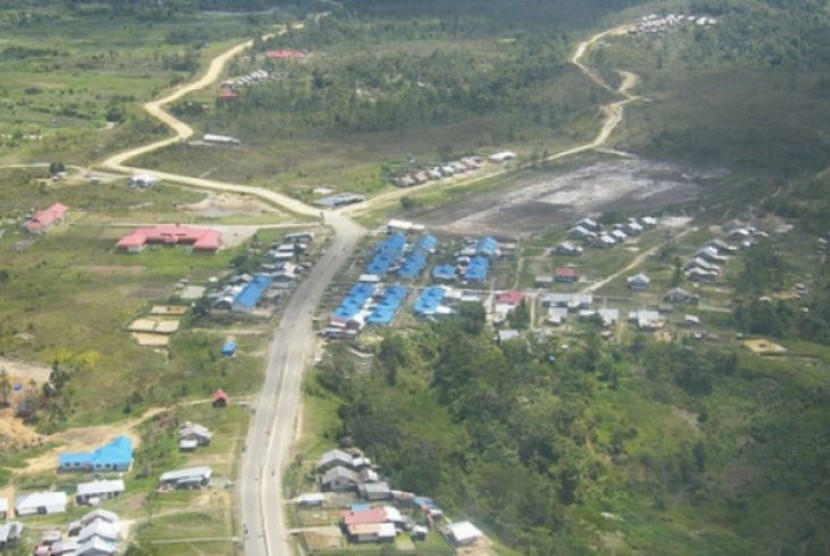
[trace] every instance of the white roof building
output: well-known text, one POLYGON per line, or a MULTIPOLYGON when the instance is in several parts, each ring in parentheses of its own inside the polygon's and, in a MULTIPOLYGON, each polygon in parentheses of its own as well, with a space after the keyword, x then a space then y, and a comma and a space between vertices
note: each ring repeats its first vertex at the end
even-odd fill
POLYGON ((113 542, 117 542, 121 535, 121 527, 120 523, 111 523, 101 520, 97 520, 82 528, 78 536, 78 542, 83 543, 93 537, 98 537, 113 542))
POLYGON ((112 480, 99 480, 77 484, 76 499, 80 502, 85 502, 92 498, 110 498, 116 496, 125 491, 125 485, 123 479, 116 479, 112 480))
POLYGON ((450 537, 456 545, 467 545, 475 543, 480 538, 484 536, 482 532, 469 521, 451 523, 448 528, 450 537))
POLYGON ((509 151, 504 151, 502 152, 496 153, 490 156, 489 159, 491 162, 498 163, 502 163, 506 161, 516 159, 516 153, 509 151))
POLYGON ((194 486, 196 487, 208 485, 212 474, 212 469, 208 467, 194 467, 166 472, 161 475, 159 481, 161 484, 184 488, 194 486))
POLYGON ((18 495, 15 500, 15 512, 19 516, 38 514, 43 514, 62 513, 66 511, 67 501, 68 498, 66 492, 56 491, 54 492, 38 492, 18 495))

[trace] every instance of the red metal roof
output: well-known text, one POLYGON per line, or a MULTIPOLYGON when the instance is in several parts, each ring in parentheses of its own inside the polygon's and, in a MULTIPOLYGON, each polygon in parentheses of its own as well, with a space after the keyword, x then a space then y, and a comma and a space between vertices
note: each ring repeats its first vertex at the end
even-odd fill
POLYGON ((178 244, 191 244, 194 250, 205 251, 215 251, 219 248, 221 241, 221 235, 216 231, 204 228, 196 228, 177 225, 173 226, 163 226, 152 228, 137 228, 130 234, 122 238, 117 244, 118 249, 127 249, 141 247, 149 243, 160 243, 169 245, 178 244))
POLYGON ((222 400, 228 401, 229 399, 229 395, 221 389, 219 389, 214 393, 213 397, 213 401, 222 400))
POLYGON ((24 228, 31 232, 42 230, 49 227, 56 221, 65 217, 68 210, 68 208, 60 203, 56 203, 48 208, 35 214, 24 226, 24 228))
POLYGON ((235 93, 231 91, 227 91, 223 92, 218 95, 218 99, 223 100, 231 100, 236 99, 238 95, 235 93))
POLYGON ((358 511, 346 511, 342 513, 342 521, 346 526, 355 525, 366 524, 383 523, 387 521, 387 514, 385 509, 381 508, 373 508, 373 509, 358 511))
POLYGON ((575 278, 578 277, 578 272, 576 268, 570 267, 562 267, 555 269, 555 274, 554 272, 555 277, 571 277, 575 278))
POLYGON ((523 293, 520 291, 514 290, 499 294, 497 297, 497 303, 502 304, 507 304, 515 306, 519 305, 523 299, 523 293))
POLYGON ((270 50, 265 53, 266 57, 272 59, 276 59, 280 60, 285 59, 304 59, 309 55, 306 53, 301 51, 285 49, 278 49, 276 50, 270 50))

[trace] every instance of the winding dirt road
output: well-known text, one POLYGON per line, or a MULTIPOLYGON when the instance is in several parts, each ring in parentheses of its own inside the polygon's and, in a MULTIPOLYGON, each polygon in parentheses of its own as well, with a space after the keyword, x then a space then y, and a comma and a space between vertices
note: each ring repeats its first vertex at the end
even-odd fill
MULTIPOLYGON (((288 555, 294 553, 283 513, 283 488, 282 479, 295 437, 302 373, 309 361, 313 313, 335 273, 348 259, 365 231, 348 217, 349 213, 377 208, 425 186, 380 195, 361 206, 338 211, 322 211, 282 194, 263 188, 128 166, 129 160, 191 137, 194 129, 167 112, 164 107, 190 93, 209 86, 217 80, 228 61, 252 45, 252 40, 235 46, 213 59, 204 75, 196 81, 178 88, 164 97, 144 104, 145 111, 174 130, 172 137, 115 154, 99 164, 105 169, 122 173, 148 172, 168 181, 205 189, 253 195, 298 215, 315 218, 320 217, 336 231, 333 242, 291 298, 270 343, 263 387, 256 401, 236 486, 238 507, 243 533, 244 555, 288 555)), ((625 98, 601 107, 605 120, 594 141, 551 155, 547 160, 554 160, 602 146, 623 119, 623 107, 638 98, 627 92, 638 84, 637 76, 628 72, 620 72, 623 81, 615 92, 625 98)), ((597 86, 612 90, 597 72, 580 61, 596 42, 604 37, 625 32, 626 28, 620 27, 600 33, 578 45, 572 60, 597 86)), ((472 178, 457 185, 466 185, 506 173, 506 168, 496 172, 472 178)))

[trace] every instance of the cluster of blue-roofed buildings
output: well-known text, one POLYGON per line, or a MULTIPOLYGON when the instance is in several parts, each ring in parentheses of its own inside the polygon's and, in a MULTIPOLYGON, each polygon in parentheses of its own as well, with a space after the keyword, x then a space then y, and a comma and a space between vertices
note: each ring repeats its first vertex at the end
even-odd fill
MULTIPOLYGON (((360 278, 348 291, 331 315, 324 336, 331 338, 355 338, 367 325, 388 326, 405 303, 411 287, 389 282, 411 283, 420 279, 439 247, 438 238, 424 230, 423 226, 400 221, 390 221, 387 230, 388 234, 374 244, 360 278)), ((430 317, 452 314, 457 303, 464 301, 480 301, 479 296, 449 287, 451 283, 480 284, 487 280, 491 258, 500 254, 498 241, 492 236, 465 240, 460 250, 453 255, 453 263, 436 264, 431 272, 431 280, 436 284, 419 292, 412 311, 419 317, 430 317)))

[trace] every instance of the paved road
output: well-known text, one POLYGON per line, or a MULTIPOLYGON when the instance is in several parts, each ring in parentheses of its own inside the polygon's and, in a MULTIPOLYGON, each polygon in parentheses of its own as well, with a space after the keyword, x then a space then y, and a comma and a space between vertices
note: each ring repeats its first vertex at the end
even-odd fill
POLYGON ((297 289, 286 308, 270 345, 265 381, 252 420, 240 472, 238 488, 240 513, 244 525, 247 529, 243 552, 247 556, 270 555, 286 556, 293 553, 287 530, 282 501, 282 474, 288 461, 295 435, 302 374, 315 343, 309 340, 312 335, 312 313, 335 273, 346 261, 365 231, 345 216, 330 214, 326 219, 337 231, 332 244, 304 282, 297 289))

